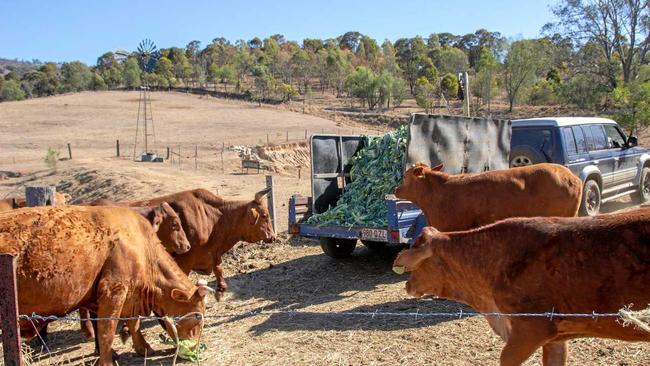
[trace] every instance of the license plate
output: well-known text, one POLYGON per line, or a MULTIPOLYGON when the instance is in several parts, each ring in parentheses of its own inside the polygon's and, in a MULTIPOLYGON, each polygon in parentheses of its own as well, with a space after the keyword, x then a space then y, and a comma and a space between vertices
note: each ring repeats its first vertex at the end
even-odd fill
POLYGON ((365 229, 361 229, 361 239, 380 241, 387 241, 387 230, 378 229, 364 228, 365 229))

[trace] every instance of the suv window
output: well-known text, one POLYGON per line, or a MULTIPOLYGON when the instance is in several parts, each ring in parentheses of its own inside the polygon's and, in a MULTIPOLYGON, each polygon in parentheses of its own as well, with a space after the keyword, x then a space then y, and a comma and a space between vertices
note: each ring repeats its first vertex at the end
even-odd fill
POLYGON ((607 135, 608 141, 608 148, 622 148, 625 144, 625 137, 621 133, 616 126, 612 125, 604 125, 604 128, 607 135))
POLYGON ((546 128, 517 128, 512 130, 511 146, 519 146, 523 145, 532 147, 534 150, 542 152, 549 158, 552 154, 552 133, 550 129, 546 128))
POLYGON ((582 126, 582 128, 585 133, 587 143, 587 147, 589 151, 607 149, 607 139, 605 135, 604 131, 601 125, 591 125, 587 126, 582 126))
POLYGON ((586 138, 585 134, 583 130, 580 126, 574 126, 571 128, 575 137, 575 141, 577 149, 577 153, 583 153, 587 152, 586 142, 586 138))
POLYGON ((569 127, 563 127, 562 130, 566 152, 569 155, 576 155, 578 151, 577 148, 573 132, 571 128, 569 127))

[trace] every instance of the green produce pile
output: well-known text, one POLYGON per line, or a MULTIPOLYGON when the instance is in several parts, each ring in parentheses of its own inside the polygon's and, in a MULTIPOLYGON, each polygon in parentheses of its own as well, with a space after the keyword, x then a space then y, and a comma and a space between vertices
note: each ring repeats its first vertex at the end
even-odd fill
POLYGON ((201 355, 208 347, 203 343, 197 345, 197 342, 189 339, 180 340, 177 346, 175 341, 167 336, 166 334, 160 334, 159 336, 162 343, 167 344, 173 345, 178 347, 178 357, 196 363, 200 360, 204 360, 201 355))
POLYGON ((385 202, 385 194, 392 194, 403 178, 403 167, 406 148, 407 130, 405 125, 398 129, 381 137, 373 137, 363 136, 365 146, 352 158, 351 183, 347 185, 336 206, 322 213, 311 216, 307 221, 308 224, 327 225, 360 226, 381 227, 387 225, 387 210, 385 202))

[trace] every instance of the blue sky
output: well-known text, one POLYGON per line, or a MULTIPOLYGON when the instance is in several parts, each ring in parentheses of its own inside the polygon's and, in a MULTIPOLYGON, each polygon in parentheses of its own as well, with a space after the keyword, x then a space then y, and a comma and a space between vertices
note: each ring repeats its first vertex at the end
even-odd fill
POLYGON ((281 32, 289 40, 301 40, 305 38, 332 38, 351 30, 359 31, 380 41, 443 32, 464 34, 483 28, 514 38, 539 36, 541 27, 553 18, 549 8, 556 0, 483 0, 447 1, 374 0, 262 1, 253 0, 243 1, 123 0, 93 1, 61 0, 57 1, 3 0, 0 9, 0 57, 26 59, 36 58, 45 61, 65 61, 80 60, 89 64, 95 64, 97 57, 106 51, 120 48, 133 51, 142 39, 151 38, 158 47, 185 46, 189 41, 200 40, 203 47, 214 38, 221 36, 231 40, 261 38, 281 32))

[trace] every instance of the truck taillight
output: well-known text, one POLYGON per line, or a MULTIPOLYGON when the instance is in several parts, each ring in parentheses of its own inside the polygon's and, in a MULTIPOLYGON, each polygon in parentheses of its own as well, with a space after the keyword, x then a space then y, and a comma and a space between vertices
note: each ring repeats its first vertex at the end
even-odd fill
POLYGON ((396 242, 398 242, 400 238, 400 232, 397 230, 393 230, 389 231, 389 236, 390 234, 391 241, 396 242))

